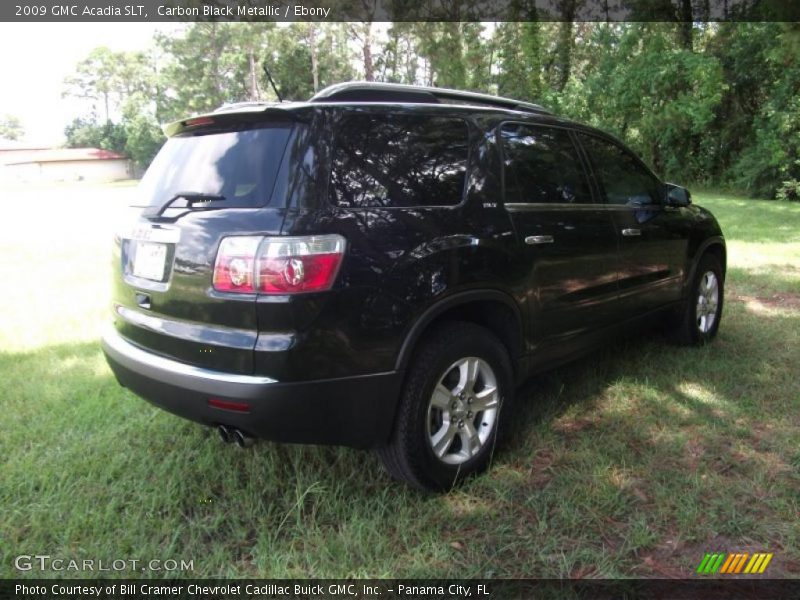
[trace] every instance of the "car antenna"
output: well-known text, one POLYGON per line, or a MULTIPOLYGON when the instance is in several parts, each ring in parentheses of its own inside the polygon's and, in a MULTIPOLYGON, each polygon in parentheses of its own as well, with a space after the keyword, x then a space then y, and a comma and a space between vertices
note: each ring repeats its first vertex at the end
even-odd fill
POLYGON ((267 78, 280 103, 284 102, 276 86, 265 61, 262 65, 265 74, 267 78))

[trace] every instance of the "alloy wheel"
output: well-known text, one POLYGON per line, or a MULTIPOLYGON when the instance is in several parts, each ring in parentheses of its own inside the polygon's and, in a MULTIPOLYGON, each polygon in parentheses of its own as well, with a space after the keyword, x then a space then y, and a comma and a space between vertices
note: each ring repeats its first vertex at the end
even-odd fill
POLYGON ((696 323, 700 332, 707 333, 711 330, 716 320, 719 301, 719 283, 716 274, 712 271, 707 271, 702 277, 698 288, 698 292, 696 312, 696 323))
POLYGON ((433 390, 427 413, 427 438, 435 456, 444 463, 458 465, 468 461, 479 453, 491 435, 496 423, 500 406, 500 396, 495 373, 487 362, 477 357, 464 357, 452 364, 444 373, 433 390))

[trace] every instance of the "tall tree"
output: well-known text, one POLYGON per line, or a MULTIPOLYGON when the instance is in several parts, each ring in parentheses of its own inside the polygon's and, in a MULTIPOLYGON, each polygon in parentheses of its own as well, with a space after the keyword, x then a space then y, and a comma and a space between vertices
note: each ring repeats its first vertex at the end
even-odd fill
POLYGON ((572 64, 572 55, 574 42, 573 35, 573 24, 577 8, 576 4, 576 0, 561 0, 560 13, 561 20, 559 24, 556 51, 557 60, 556 67, 555 87, 558 92, 562 92, 566 86, 570 76, 572 64))
POLYGON ((389 82, 411 84, 418 83, 418 75, 420 71, 420 57, 417 52, 417 41, 415 33, 416 28, 414 23, 398 22, 391 25, 387 32, 387 39, 376 58, 376 79, 389 82))
POLYGON ((94 50, 76 66, 76 73, 65 81, 66 87, 65 94, 90 100, 93 104, 87 115, 74 119, 65 130, 66 143, 67 147, 96 147, 127 153, 139 166, 146 166, 163 141, 163 136, 158 125, 159 105, 164 98, 159 80, 155 54, 140 52, 114 52, 102 47, 94 50), (102 117, 98 119, 97 102, 102 104, 102 117))
POLYGON ((360 47, 364 75, 363 77, 365 81, 375 81, 375 62, 373 54, 373 23, 369 21, 349 23, 349 30, 350 36, 360 47))
POLYGON ((787 191, 796 198, 800 187, 800 95, 800 23, 783 23, 779 24, 757 24, 776 34, 766 51, 767 71, 773 74, 767 78, 763 100, 754 119, 754 140, 743 149, 740 158, 731 170, 730 177, 737 186, 746 189, 756 195, 773 197, 777 191, 787 191))
POLYGON ((114 52, 106 47, 99 47, 92 50, 87 57, 78 63, 74 74, 66 78, 64 95, 87 99, 95 103, 94 110, 97 111, 97 102, 101 104, 104 121, 110 121, 115 114, 119 112, 127 99, 137 93, 149 94, 152 81, 149 75, 150 67, 147 55, 142 52, 114 52))
POLYGON ((169 85, 167 96, 168 105, 166 118, 176 118, 181 114, 212 111, 224 103, 240 101, 249 97, 249 86, 247 54, 241 48, 241 38, 237 39, 243 28, 237 23, 220 23, 211 21, 192 23, 187 26, 182 35, 174 36, 161 35, 158 39, 163 52, 171 59, 163 68, 162 77, 169 85))
POLYGON ((544 89, 542 68, 544 40, 541 23, 536 22, 510 22, 500 24, 495 31, 495 43, 497 50, 497 58, 498 72, 496 77, 498 93, 523 100, 537 102, 542 100, 544 89))
POLYGON ((425 78, 428 85, 453 88, 487 90, 491 80, 491 63, 493 59, 492 45, 483 35, 484 28, 481 23, 448 21, 417 23, 413 25, 418 55, 425 60, 428 71, 425 78))

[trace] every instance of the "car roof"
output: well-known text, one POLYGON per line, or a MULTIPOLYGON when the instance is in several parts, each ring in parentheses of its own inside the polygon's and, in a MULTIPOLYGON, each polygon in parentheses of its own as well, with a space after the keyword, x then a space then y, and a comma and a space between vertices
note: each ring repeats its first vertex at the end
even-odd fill
POLYGON ((213 112, 174 122, 164 126, 164 131, 169 137, 190 129, 193 124, 207 119, 236 120, 242 118, 255 121, 262 120, 265 116, 280 117, 303 121, 316 109, 330 109, 339 110, 351 108, 384 109, 407 111, 440 111, 452 114, 483 116, 497 121, 516 120, 572 127, 616 139, 601 130, 558 116, 539 105, 510 98, 444 88, 373 82, 347 82, 326 87, 306 101, 260 102, 245 102, 223 105, 213 112))

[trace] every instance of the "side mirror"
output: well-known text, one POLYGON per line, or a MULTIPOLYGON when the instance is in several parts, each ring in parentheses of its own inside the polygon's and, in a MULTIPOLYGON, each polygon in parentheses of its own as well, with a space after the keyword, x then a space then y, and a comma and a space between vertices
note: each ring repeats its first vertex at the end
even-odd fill
POLYGON ((668 206, 683 207, 687 206, 691 204, 691 195, 688 189, 678 185, 666 183, 667 194, 666 203, 668 206))

